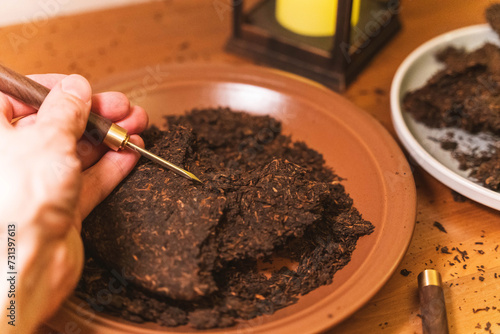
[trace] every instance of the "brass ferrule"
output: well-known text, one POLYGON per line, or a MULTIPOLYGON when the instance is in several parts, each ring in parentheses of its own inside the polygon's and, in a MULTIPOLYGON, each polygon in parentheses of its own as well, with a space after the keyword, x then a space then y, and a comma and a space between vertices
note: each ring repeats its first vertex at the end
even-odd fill
POLYGON ((441 287, 442 283, 440 273, 433 269, 427 269, 423 271, 418 275, 418 281, 419 287, 432 286, 436 286, 441 287))
POLYGON ((127 131, 123 128, 113 123, 109 129, 103 142, 106 145, 115 151, 124 149, 130 137, 127 131))

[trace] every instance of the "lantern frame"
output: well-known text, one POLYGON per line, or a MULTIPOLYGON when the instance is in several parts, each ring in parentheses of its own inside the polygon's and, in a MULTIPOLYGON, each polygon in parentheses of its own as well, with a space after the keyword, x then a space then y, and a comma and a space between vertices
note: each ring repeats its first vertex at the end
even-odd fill
POLYGON ((370 16, 364 15, 364 20, 361 19, 365 8, 360 9, 360 21, 356 26, 351 27, 352 0, 338 0, 336 27, 334 36, 324 37, 312 37, 299 35, 289 31, 281 26, 274 17, 275 0, 262 0, 246 13, 243 12, 244 0, 232 0, 233 14, 233 25, 232 34, 226 45, 226 50, 239 55, 253 59, 257 62, 310 78, 340 92, 345 91, 347 87, 356 77, 379 50, 402 28, 399 19, 399 0, 364 0, 361 4, 370 2, 372 6, 378 6, 378 13, 372 9, 370 16))

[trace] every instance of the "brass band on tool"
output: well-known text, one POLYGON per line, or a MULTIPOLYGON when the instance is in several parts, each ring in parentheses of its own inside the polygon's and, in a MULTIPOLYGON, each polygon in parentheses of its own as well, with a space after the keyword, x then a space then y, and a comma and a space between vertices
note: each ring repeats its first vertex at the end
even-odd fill
POLYGON ((125 129, 119 126, 114 123, 112 123, 103 141, 105 145, 116 151, 124 149, 130 137, 125 129))
POLYGON ((442 283, 440 274, 435 270, 433 269, 427 269, 423 271, 418 275, 418 283, 419 287, 432 286, 438 286, 440 287, 442 283))

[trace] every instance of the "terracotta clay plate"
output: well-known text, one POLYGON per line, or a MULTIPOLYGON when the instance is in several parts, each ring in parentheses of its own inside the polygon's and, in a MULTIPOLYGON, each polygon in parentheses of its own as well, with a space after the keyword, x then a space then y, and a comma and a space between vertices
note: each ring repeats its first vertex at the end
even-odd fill
MULTIPOLYGON (((408 163, 394 140, 378 122, 339 95, 313 82, 281 72, 252 66, 201 65, 167 67, 153 66, 140 71, 112 79, 100 85, 98 90, 117 90, 126 93, 133 102, 147 108, 152 124, 163 125, 162 115, 182 113, 193 108, 225 106, 238 110, 256 114, 269 114, 282 121, 285 134, 291 134, 294 140, 304 140, 309 146, 324 154, 327 164, 345 179, 344 184, 361 214, 375 225, 374 233, 360 239, 350 263, 336 274, 331 285, 321 287, 299 299, 297 303, 276 312, 272 315, 258 317, 249 321, 240 321, 235 327, 205 331, 212 333, 315 333, 334 326, 360 308, 380 289, 393 273, 406 251, 413 233, 416 209, 416 199, 414 183, 408 163)), ((174 328, 160 327, 154 324, 135 324, 102 314, 88 306, 92 303, 73 297, 68 300, 49 324, 57 330, 87 333, 189 333, 200 332, 187 326, 174 328)))

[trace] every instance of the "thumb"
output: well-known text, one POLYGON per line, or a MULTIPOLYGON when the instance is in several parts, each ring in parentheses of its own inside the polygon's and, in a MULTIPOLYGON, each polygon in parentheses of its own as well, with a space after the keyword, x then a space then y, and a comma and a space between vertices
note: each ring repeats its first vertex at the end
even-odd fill
POLYGON ((42 132, 48 133, 58 140, 67 140, 76 141, 82 136, 87 122, 91 104, 91 99, 92 93, 90 85, 86 79, 78 75, 69 75, 55 85, 45 99, 38 112, 36 124, 42 132))

